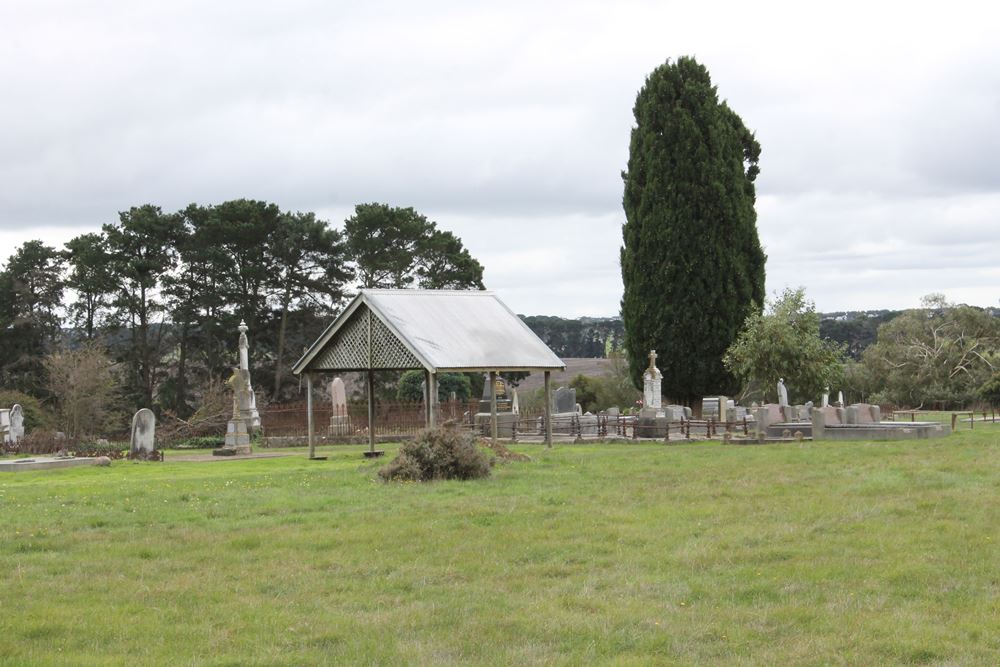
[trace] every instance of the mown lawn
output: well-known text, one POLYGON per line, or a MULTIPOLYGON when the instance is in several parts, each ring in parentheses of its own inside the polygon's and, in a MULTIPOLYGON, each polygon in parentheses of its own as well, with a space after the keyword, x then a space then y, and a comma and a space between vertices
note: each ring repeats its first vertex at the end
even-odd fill
POLYGON ((497 467, 494 478, 483 482, 383 485, 357 447, 328 450, 329 461, 312 462, 300 457, 238 462, 136 464, 0 475, 0 665, 614 664, 936 664, 963 665, 997 664, 1000 646, 1000 425, 977 426, 940 440, 887 443, 811 443, 756 446, 629 444, 517 448, 534 460, 497 467))

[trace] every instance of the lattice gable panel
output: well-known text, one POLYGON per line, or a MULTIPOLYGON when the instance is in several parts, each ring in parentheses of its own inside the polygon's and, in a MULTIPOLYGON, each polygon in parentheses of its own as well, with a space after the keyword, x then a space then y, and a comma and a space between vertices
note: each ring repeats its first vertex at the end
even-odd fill
POLYGON ((372 321, 372 368, 381 369, 421 369, 423 365, 384 323, 379 317, 370 314, 372 321))
POLYGON ((368 319, 372 317, 370 310, 365 307, 360 307, 340 329, 313 362, 309 364, 310 368, 317 370, 362 369, 368 368, 368 319))

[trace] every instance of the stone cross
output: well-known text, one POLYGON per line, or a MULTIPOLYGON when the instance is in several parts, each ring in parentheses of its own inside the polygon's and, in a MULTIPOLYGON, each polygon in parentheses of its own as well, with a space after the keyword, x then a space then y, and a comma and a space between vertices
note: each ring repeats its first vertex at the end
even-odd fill
POLYGON ((657 356, 655 350, 651 350, 649 354, 650 366, 643 374, 643 408, 660 409, 662 405, 661 387, 662 373, 656 368, 655 363, 657 356))

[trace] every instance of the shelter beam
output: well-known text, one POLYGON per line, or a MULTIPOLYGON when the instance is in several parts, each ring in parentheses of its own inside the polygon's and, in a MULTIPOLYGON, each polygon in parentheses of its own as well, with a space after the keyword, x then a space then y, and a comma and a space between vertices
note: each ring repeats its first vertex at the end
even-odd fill
POLYGON ((314 420, 313 415, 313 400, 312 377, 312 373, 306 373, 307 405, 307 427, 308 439, 309 459, 315 458, 314 420))
POLYGON ((544 410, 545 444, 548 448, 552 446, 552 426, 551 403, 551 372, 547 369, 544 373, 544 410))
POLYGON ((493 369, 489 374, 491 405, 491 437, 493 446, 496 447, 498 440, 497 417, 497 408, 496 385, 497 372, 493 369))

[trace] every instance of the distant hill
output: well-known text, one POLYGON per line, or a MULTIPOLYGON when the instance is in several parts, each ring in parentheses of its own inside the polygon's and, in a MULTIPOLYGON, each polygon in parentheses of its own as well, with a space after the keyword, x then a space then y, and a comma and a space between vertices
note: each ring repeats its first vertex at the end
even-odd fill
MULTIPOLYGON (((605 358, 612 349, 621 349, 624 335, 624 327, 620 317, 583 317, 574 319, 555 316, 521 316, 521 319, 559 356, 565 360, 587 358, 605 358)), ((903 310, 878 309, 857 311, 837 311, 820 314, 820 337, 845 344, 849 357, 860 360, 861 352, 876 341, 877 327, 901 314, 903 310)), ((1000 308, 986 307, 985 311, 996 317, 1000 317, 1000 308)))

